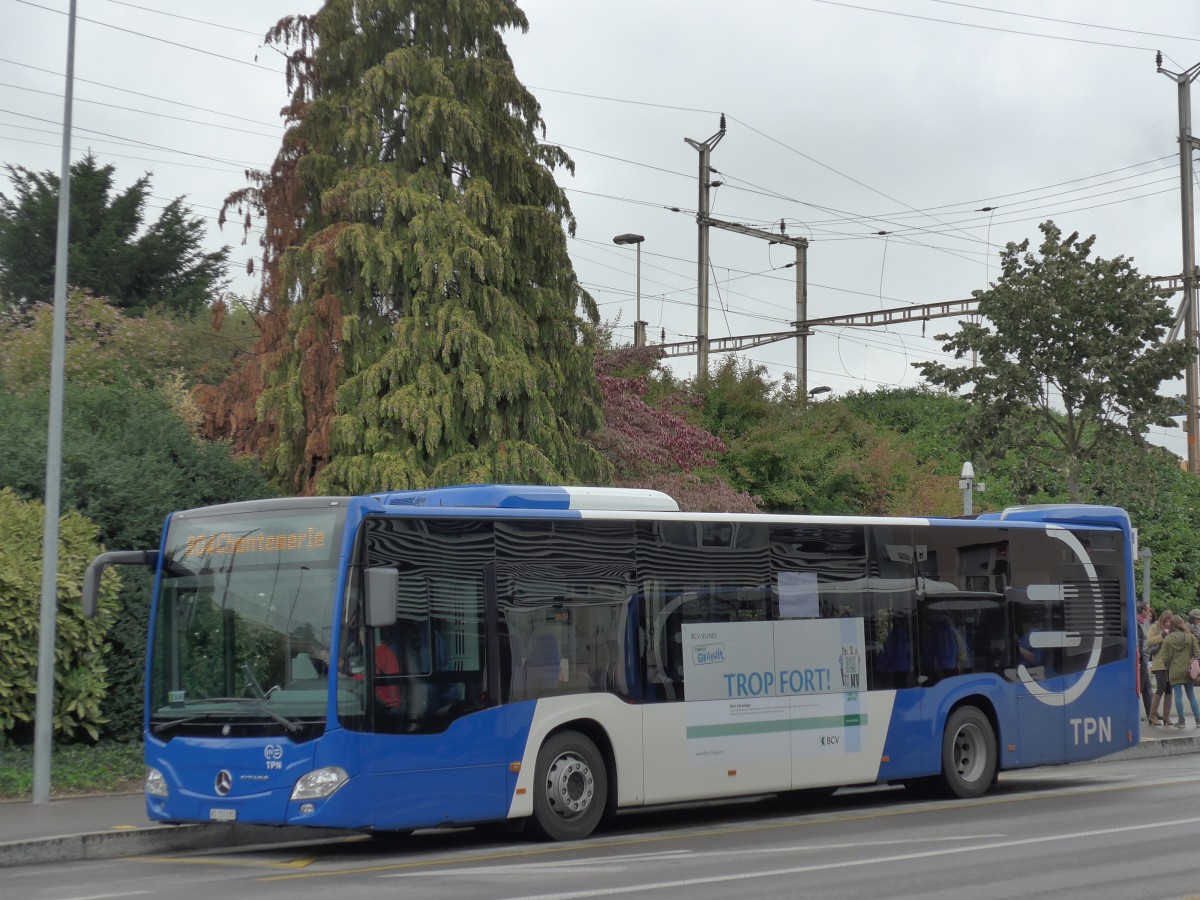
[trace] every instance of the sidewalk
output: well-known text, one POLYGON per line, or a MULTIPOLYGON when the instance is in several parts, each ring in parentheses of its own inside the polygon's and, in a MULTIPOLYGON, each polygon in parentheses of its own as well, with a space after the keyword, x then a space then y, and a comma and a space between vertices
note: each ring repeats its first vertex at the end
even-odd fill
MULTIPOLYGON (((64 799, 36 805, 26 800, 0 802, 0 868, 28 864, 117 858, 131 856, 348 837, 352 834, 338 830, 232 824, 161 825, 148 821, 142 793, 135 793, 64 799)), ((1140 743, 1136 747, 1105 758, 1099 762, 1200 753, 1200 728, 1151 727, 1143 723, 1140 743)))
POLYGON ((85 860, 110 859, 131 856, 348 837, 351 833, 341 830, 233 824, 164 825, 152 822, 146 816, 144 795, 139 792, 60 799, 36 805, 27 800, 0 801, 0 868, 19 865, 85 860))

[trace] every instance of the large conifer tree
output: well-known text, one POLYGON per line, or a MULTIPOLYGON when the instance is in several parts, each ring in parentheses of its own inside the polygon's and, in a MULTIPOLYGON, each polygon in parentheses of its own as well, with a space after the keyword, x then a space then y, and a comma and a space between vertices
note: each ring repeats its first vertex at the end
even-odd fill
POLYGON ((206 396, 211 433, 233 435, 237 449, 260 453, 269 472, 298 491, 363 491, 468 481, 603 482, 610 478, 608 465, 586 438, 600 427, 600 392, 592 369, 597 309, 574 275, 563 227, 575 228, 568 202, 552 176, 554 167, 573 165, 562 150, 538 142, 544 128, 536 101, 517 79, 500 31, 528 26, 513 0, 328 0, 317 14, 282 19, 267 39, 288 47, 289 126, 274 165, 226 202, 246 217, 266 216, 262 334, 258 355, 229 383, 206 396))

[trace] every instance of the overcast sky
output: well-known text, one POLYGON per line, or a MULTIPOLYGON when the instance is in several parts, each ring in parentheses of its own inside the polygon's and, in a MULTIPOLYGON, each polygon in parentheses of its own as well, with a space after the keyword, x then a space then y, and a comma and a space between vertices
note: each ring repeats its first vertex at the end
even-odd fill
MULTIPOLYGON (((624 341, 632 340, 635 305, 634 251, 611 243, 619 232, 642 233, 641 308, 652 342, 688 340, 696 335, 697 152, 684 142, 712 138, 724 112, 728 131, 712 153, 714 217, 809 237, 809 318, 965 299, 996 277, 999 250, 1009 241, 1039 240, 1038 223, 1052 218, 1065 233, 1096 234, 1099 256, 1129 255, 1143 275, 1173 275, 1181 272, 1177 84, 1155 71, 1154 50, 1164 51, 1164 67, 1178 73, 1200 62, 1200 5, 1193 0, 1077 0, 958 3, 945 0, 784 0, 739 3, 689 0, 524 0, 530 31, 505 36, 519 76, 541 102, 549 140, 566 145, 578 168, 561 176, 579 224, 570 248, 580 278, 624 341)), ((282 130, 278 112, 287 98, 281 57, 260 38, 284 14, 316 10, 316 0, 78 0, 73 160, 88 150, 116 167, 119 187, 150 171, 156 207, 183 194, 196 213, 210 217, 211 243, 233 245, 234 290, 250 295, 256 286, 240 269, 257 246, 243 247, 238 229, 216 230, 221 198, 244 184, 243 169, 270 166, 282 130)), ((41 171, 59 169, 68 0, 0 0, 0 160, 41 171)), ((714 230, 711 239, 710 337, 787 331, 796 314, 792 249, 714 230)), ((953 318, 879 328, 820 328, 809 341, 809 386, 828 385, 835 394, 920 382, 911 362, 945 357, 933 336, 957 327, 953 318)), ((788 340, 745 352, 778 379, 795 369, 795 342, 788 340)), ((1185 455, 1183 432, 1156 429, 1151 439, 1185 455)), ((694 375, 695 359, 681 356, 669 364, 681 376, 694 375)))

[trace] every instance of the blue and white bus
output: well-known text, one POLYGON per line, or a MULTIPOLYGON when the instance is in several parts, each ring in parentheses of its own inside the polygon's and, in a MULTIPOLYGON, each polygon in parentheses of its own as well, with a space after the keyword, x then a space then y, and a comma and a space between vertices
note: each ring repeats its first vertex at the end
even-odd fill
POLYGON ((962 798, 982 795, 1002 770, 1094 759, 1138 742, 1133 581, 1134 534, 1122 509, 1088 506, 1021 507, 968 520, 683 513, 667 495, 645 490, 478 485, 352 497, 262 500, 178 512, 167 517, 159 550, 105 552, 92 563, 85 579, 84 605, 94 610, 100 575, 107 564, 146 564, 156 571, 145 676, 146 805, 150 819, 168 822, 231 821, 385 831, 516 819, 552 839, 583 839, 608 812, 671 802, 882 783, 922 784, 962 798))

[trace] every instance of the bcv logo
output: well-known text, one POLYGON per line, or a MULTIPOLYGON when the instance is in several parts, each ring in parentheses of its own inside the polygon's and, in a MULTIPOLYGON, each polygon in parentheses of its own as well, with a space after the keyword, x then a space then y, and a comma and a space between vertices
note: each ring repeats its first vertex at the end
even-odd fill
POLYGON ((703 665, 722 663, 726 660, 724 645, 720 643, 715 644, 695 645, 692 650, 693 656, 693 663, 698 666, 703 665))

